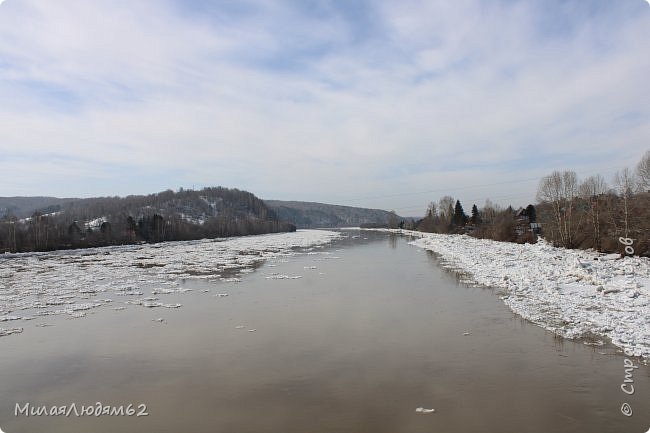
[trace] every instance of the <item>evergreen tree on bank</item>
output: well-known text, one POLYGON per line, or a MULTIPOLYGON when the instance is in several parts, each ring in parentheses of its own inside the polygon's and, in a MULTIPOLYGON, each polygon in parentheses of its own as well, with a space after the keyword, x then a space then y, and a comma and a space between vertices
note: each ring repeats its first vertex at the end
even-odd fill
POLYGON ((476 205, 477 204, 473 204, 471 212, 470 223, 474 225, 478 225, 481 223, 481 219, 479 211, 476 205))
POLYGON ((526 214, 528 217, 530 223, 535 223, 536 221, 536 210, 534 205, 530 204, 526 207, 526 214))
POLYGON ((452 223, 454 226, 461 227, 465 226, 468 220, 468 218, 464 211, 464 210, 459 200, 457 200, 455 205, 452 219, 452 223))

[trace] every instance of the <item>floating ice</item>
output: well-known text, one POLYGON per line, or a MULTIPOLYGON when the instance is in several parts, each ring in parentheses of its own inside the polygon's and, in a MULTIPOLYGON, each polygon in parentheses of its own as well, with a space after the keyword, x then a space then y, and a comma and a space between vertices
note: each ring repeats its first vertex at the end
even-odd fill
POLYGON ((23 332, 23 328, 12 328, 8 329, 0 328, 0 337, 4 336, 8 336, 8 335, 21 333, 23 332))
POLYGON ((415 412, 419 413, 423 413, 426 414, 435 412, 435 409, 428 409, 421 407, 417 407, 419 408, 416 408, 415 412))
POLYGON ((295 276, 292 276, 281 274, 274 273, 269 276, 266 277, 266 279, 280 280, 285 279, 299 279, 303 277, 299 275, 295 276))
POLYGON ((230 277, 232 278, 221 278, 220 280, 224 282, 237 282, 235 283, 241 282, 241 279, 234 277, 230 277))
POLYGON ((181 304, 168 304, 155 300, 142 298, 146 293, 155 296, 181 294, 191 289, 182 287, 183 281, 189 279, 228 282, 240 282, 236 275, 252 271, 254 266, 265 260, 273 260, 279 263, 288 262, 284 257, 298 254, 298 249, 323 245, 341 237, 341 233, 319 230, 301 230, 291 233, 282 233, 221 239, 189 241, 122 246, 42 253, 0 254, 0 323, 12 320, 20 323, 27 318, 55 315, 65 315, 69 317, 83 317, 86 311, 110 304, 110 296, 123 296, 130 300, 124 303, 150 308, 179 308, 181 304), (227 278, 220 277, 226 272, 231 276, 227 278))
POLYGON ((192 291, 192 289, 186 288, 168 289, 164 288, 156 288, 151 290, 151 295, 164 294, 185 293, 191 291, 192 291))

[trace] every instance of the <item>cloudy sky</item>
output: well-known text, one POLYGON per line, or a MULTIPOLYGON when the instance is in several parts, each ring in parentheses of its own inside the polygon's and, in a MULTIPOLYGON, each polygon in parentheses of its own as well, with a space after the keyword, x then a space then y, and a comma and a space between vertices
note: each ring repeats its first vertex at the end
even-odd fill
POLYGON ((461 200, 467 209, 489 198, 501 204, 525 205, 534 200, 538 179, 556 169, 573 169, 582 178, 599 172, 609 180, 617 169, 634 166, 650 145, 650 5, 644 0, 461 0, 455 1, 367 0, 250 0, 7 0, 0 3, 0 196, 51 195, 60 197, 140 194, 172 189, 222 185, 248 190, 263 198, 316 201, 396 210, 403 215, 422 215, 428 202, 448 193, 461 200))

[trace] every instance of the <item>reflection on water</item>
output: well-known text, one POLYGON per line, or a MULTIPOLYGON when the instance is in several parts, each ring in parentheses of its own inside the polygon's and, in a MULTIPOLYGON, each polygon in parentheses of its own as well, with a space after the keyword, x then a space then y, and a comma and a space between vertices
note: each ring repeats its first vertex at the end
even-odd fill
POLYGON ((491 290, 459 285, 455 274, 439 270, 436 258, 395 236, 364 232, 363 237, 341 241, 323 254, 317 253, 270 261, 235 284, 192 280, 192 293, 169 295, 168 301, 182 303, 184 308, 160 312, 137 309, 102 311, 80 321, 60 319, 52 326, 1 339, 0 427, 8 432, 296 432, 583 432, 646 431, 649 424, 647 403, 650 399, 650 370, 642 365, 634 374, 635 394, 627 397, 619 389, 624 376, 623 358, 608 347, 591 347, 560 339, 514 316, 491 290), (91 404, 99 401, 111 405, 147 403, 148 417, 14 417, 16 401, 44 405, 91 404), (619 413, 622 402, 628 401, 636 413, 628 418, 619 413), (266 279, 273 274, 302 277, 298 279, 266 279), (415 412, 418 407, 436 409, 429 414, 415 412))
POLYGON ((397 235, 394 233, 389 233, 388 235, 388 239, 390 248, 394 249, 397 247, 397 243, 398 235, 397 235))

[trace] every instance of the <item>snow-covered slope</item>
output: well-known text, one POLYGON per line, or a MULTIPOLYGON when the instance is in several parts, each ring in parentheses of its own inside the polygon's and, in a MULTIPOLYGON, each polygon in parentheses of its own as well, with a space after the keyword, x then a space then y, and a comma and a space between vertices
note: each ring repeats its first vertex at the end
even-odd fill
POLYGON ((554 247, 543 241, 533 244, 518 244, 479 239, 463 235, 447 235, 401 231, 420 238, 410 244, 439 253, 444 266, 459 270, 469 276, 469 280, 477 284, 504 289, 503 300, 515 312, 534 323, 568 338, 595 336, 608 337, 616 345, 636 356, 650 357, 650 262, 647 258, 629 257, 620 260, 617 254, 605 255, 590 251, 570 250, 554 247))

